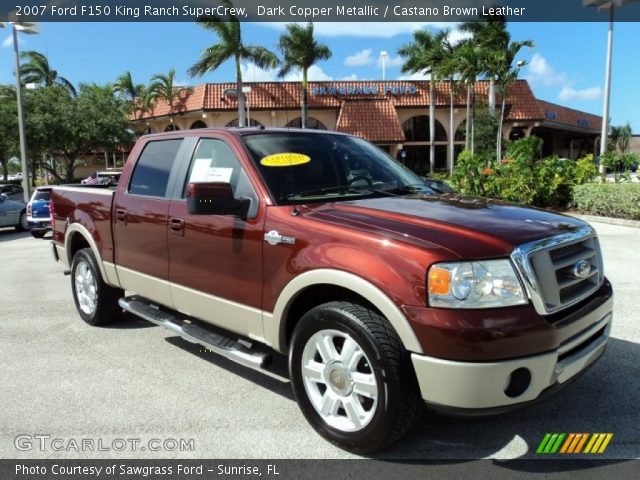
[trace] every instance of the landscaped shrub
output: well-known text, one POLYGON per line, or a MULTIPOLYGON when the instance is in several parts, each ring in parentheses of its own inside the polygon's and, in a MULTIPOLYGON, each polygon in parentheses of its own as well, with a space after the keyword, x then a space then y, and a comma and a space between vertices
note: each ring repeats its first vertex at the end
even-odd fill
POLYGON ((624 184, 608 183, 589 183, 583 185, 575 186, 573 193, 573 199, 576 205, 583 213, 597 215, 620 218, 640 220, 640 183, 628 183, 624 184))

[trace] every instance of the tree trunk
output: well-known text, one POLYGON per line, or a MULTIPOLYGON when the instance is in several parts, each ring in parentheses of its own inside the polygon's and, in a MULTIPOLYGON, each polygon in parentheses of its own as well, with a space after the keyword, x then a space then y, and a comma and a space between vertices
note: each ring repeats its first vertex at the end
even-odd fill
POLYGON ((504 118, 506 103, 506 92, 503 92, 501 110, 498 129, 496 147, 497 159, 499 162, 502 158, 502 133, 504 118))
POLYGON ((466 114, 465 137, 465 150, 470 151, 470 130, 471 118, 470 114, 471 110, 471 86, 467 84, 466 114))
POLYGON ((308 114, 307 103, 307 88, 308 84, 307 77, 307 73, 308 73, 306 68, 304 68, 303 71, 302 85, 301 106, 301 128, 306 129, 307 127, 307 118, 308 114))
POLYGON ((488 109, 490 114, 495 117, 496 96, 495 85, 495 79, 491 77, 489 80, 488 104, 488 109))
POLYGON ((449 173, 453 172, 454 165, 455 161, 455 154, 454 149, 455 145, 454 116, 454 81, 452 78, 450 86, 450 105, 449 132, 449 173))
POLYGON ((65 170, 65 181, 69 182, 73 182, 75 169, 75 164, 77 156, 77 151, 72 154, 64 154, 63 158, 65 170))
POLYGON ((236 71, 237 85, 236 90, 238 109, 239 127, 243 127, 246 126, 246 122, 245 99, 243 89, 243 83, 241 69, 240 59, 237 55, 235 58, 236 62, 236 71))
POLYGON ((429 174, 433 173, 435 165, 435 120, 435 83, 432 77, 429 81, 429 87, 430 91, 429 102, 430 102, 429 109, 429 145, 430 149, 429 168, 429 174))

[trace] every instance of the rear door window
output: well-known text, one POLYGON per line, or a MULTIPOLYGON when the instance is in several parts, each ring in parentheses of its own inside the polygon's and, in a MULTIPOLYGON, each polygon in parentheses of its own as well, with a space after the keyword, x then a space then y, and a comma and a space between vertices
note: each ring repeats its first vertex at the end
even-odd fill
POLYGON ((147 143, 136 165, 130 182, 129 189, 129 194, 156 197, 167 197, 168 182, 175 159, 183 139, 170 139, 172 140, 152 141, 147 143))

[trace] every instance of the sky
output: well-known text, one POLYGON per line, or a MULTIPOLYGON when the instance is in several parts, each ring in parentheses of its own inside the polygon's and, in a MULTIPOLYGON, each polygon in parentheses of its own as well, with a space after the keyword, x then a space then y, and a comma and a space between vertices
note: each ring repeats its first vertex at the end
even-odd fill
MULTIPOLYGON (((47 55, 52 67, 73 83, 104 83, 112 81, 129 69, 136 83, 146 83, 153 74, 176 69, 178 83, 192 86, 204 82, 232 82, 236 78, 231 61, 201 78, 189 78, 187 69, 197 61, 202 50, 216 43, 216 36, 194 24, 184 23, 45 23, 41 25, 41 35, 21 35, 21 50, 37 50, 47 55)), ((514 40, 531 39, 536 47, 522 52, 521 59, 529 62, 522 70, 520 77, 528 79, 535 95, 541 99, 601 115, 603 102, 607 32, 607 23, 536 23, 512 22, 508 26, 514 40)), ((410 41, 414 30, 428 28, 435 30, 442 26, 419 23, 327 23, 314 24, 318 40, 328 45, 333 53, 332 58, 313 67, 310 73, 310 80, 379 80, 382 76, 380 52, 387 51, 386 76, 387 80, 408 78, 401 74, 401 62, 396 52, 399 47, 410 41)), ((630 122, 634 133, 640 133, 640 64, 637 60, 640 34, 640 22, 615 24, 612 79, 611 118, 614 126, 630 122)), ((277 41, 285 26, 280 23, 243 23, 243 38, 246 44, 261 45, 276 51, 277 41)), ((0 83, 13 83, 13 52, 9 29, 0 29, 0 83)), ((246 62, 242 67, 244 81, 277 80, 277 72, 262 70, 246 62)), ((451 29, 453 38, 460 38, 456 23, 445 25, 451 29)), ((299 74, 292 74, 287 80, 299 80, 299 74)))

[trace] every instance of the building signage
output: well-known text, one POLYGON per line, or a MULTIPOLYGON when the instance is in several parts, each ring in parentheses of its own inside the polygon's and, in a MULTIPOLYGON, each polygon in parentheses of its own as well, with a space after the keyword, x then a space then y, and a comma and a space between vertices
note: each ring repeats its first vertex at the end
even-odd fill
POLYGON ((312 94, 320 96, 327 95, 376 95, 380 94, 385 95, 389 93, 393 95, 413 95, 417 94, 417 89, 415 85, 383 85, 382 87, 378 84, 341 85, 332 84, 328 86, 312 86, 312 94))

